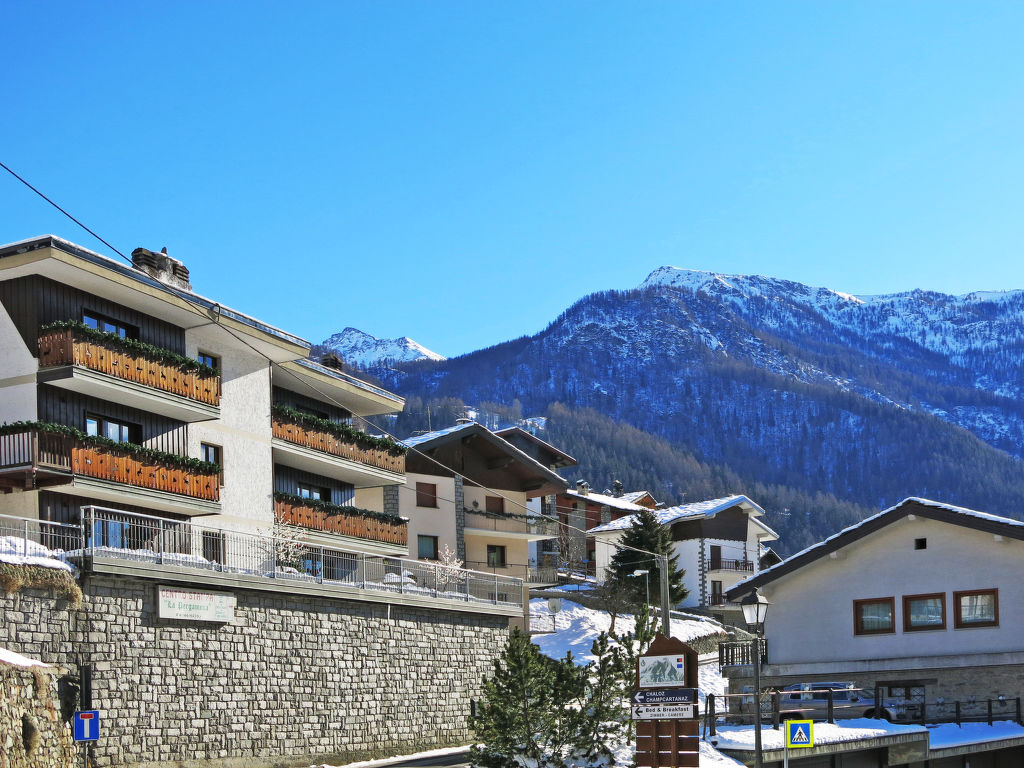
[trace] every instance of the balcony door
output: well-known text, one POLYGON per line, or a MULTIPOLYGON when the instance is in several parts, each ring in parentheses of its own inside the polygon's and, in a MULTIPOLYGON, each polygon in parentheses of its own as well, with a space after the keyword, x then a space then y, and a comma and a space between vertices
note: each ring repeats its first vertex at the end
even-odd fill
POLYGON ((722 568, 722 545, 711 545, 710 547, 709 570, 718 570, 722 568))

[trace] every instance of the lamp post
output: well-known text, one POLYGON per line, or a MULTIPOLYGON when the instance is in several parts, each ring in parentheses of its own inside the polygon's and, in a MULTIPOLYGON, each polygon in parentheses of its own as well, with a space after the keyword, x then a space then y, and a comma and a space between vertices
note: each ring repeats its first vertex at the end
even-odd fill
POLYGON ((642 574, 645 578, 646 602, 650 606, 649 593, 649 570, 641 569, 637 569, 630 575, 634 577, 638 577, 642 574))
POLYGON ((754 675, 755 727, 754 737, 755 755, 755 768, 762 768, 761 720, 760 675, 761 640, 763 636, 763 627, 768 607, 771 603, 756 589, 739 601, 746 624, 754 628, 755 638, 751 641, 752 659, 754 675))

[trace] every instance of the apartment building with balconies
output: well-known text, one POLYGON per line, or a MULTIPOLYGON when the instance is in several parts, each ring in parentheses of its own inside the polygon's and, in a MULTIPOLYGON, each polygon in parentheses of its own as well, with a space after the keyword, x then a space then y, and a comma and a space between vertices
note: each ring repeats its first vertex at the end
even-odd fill
MULTIPOLYGON (((745 495, 727 497, 686 504, 653 511, 659 522, 669 530, 680 567, 685 571, 684 583, 689 594, 680 607, 709 613, 725 623, 734 624, 743 623, 739 603, 726 598, 728 590, 745 579, 761 572, 767 543, 778 539, 777 533, 762 521, 764 510, 745 495)), ((634 523, 631 514, 587 530, 596 542, 597 572, 600 578, 610 564, 622 535, 634 523)))
MULTIPOLYGON (((87 533, 101 543, 121 543, 136 516, 158 517, 171 525, 201 518, 204 526, 243 533, 269 532, 283 522, 305 543, 383 555, 405 555, 408 551, 407 528, 391 500, 405 479, 405 448, 389 439, 368 434, 362 420, 401 410, 403 399, 334 367, 309 360, 309 342, 192 292, 187 268, 165 254, 137 248, 128 266, 61 239, 47 235, 0 248, 0 515, 79 525, 85 508, 102 508, 111 521, 87 533)), ((214 561, 224 558, 224 542, 207 535, 200 553, 214 561)), ((321 568, 314 557, 306 557, 305 568, 321 568)))
POLYGON ((530 587, 557 583, 555 567, 538 564, 530 548, 558 536, 557 523, 543 512, 538 501, 563 491, 568 485, 551 466, 575 460, 539 439, 521 434, 522 430, 504 430, 502 436, 473 421, 465 421, 449 428, 411 437, 403 442, 412 449, 407 458, 407 479, 398 491, 399 513, 408 519, 410 556, 435 561, 448 549, 464 562, 466 568, 524 580, 530 587))

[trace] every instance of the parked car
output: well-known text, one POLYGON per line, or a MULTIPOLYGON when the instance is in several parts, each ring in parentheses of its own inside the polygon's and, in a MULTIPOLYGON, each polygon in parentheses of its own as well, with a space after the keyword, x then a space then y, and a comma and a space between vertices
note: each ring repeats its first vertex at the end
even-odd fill
MULTIPOLYGON (((793 683, 778 691, 780 719, 809 719, 822 720, 828 717, 828 692, 832 690, 833 712, 836 719, 867 717, 875 717, 876 711, 873 691, 860 689, 852 682, 793 683)), ((886 698, 881 703, 879 714, 883 719, 891 721, 905 721, 913 718, 913 712, 906 702, 898 699, 886 698)), ((749 716, 752 712, 753 696, 741 698, 740 712, 749 716)), ((769 718, 772 713, 772 697, 766 695, 762 700, 762 717, 769 718)))

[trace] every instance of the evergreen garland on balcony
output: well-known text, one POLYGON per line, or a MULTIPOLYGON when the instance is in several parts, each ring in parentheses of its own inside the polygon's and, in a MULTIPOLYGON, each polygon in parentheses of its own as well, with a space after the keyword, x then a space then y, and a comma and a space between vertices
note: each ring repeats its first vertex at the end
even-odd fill
POLYGON ((397 515, 369 510, 351 506, 335 504, 321 500, 302 497, 291 493, 277 491, 273 494, 275 501, 313 508, 324 513, 329 516, 337 516, 346 515, 366 518, 397 525, 406 525, 408 521, 397 515))
POLYGON ((553 525, 556 523, 548 517, 544 517, 539 515, 532 515, 520 513, 504 512, 491 512, 484 509, 476 508, 464 507, 465 513, 478 515, 493 519, 505 519, 526 520, 536 524, 549 523, 553 525))
POLYGON ((118 442, 102 436, 90 436, 78 429, 67 425, 35 421, 19 421, 10 423, 0 424, 0 435, 5 435, 31 431, 36 431, 66 436, 88 445, 104 448, 128 454, 133 457, 145 460, 149 463, 171 465, 198 474, 217 474, 222 470, 219 465, 198 459, 165 452, 126 442, 118 442))
POLYGON ((404 456, 407 452, 407 447, 388 438, 372 436, 360 431, 349 425, 337 423, 311 415, 283 405, 273 405, 272 414, 280 420, 293 423, 316 430, 329 433, 340 439, 355 443, 360 447, 371 450, 380 450, 395 456, 404 456))
POLYGON ((83 337, 99 343, 143 356, 151 360, 169 365, 184 371, 193 371, 205 377, 215 377, 220 375, 218 371, 200 362, 166 349, 133 339, 123 338, 116 333, 101 331, 74 319, 49 323, 40 327, 40 333, 59 330, 71 330, 75 336, 83 337))

